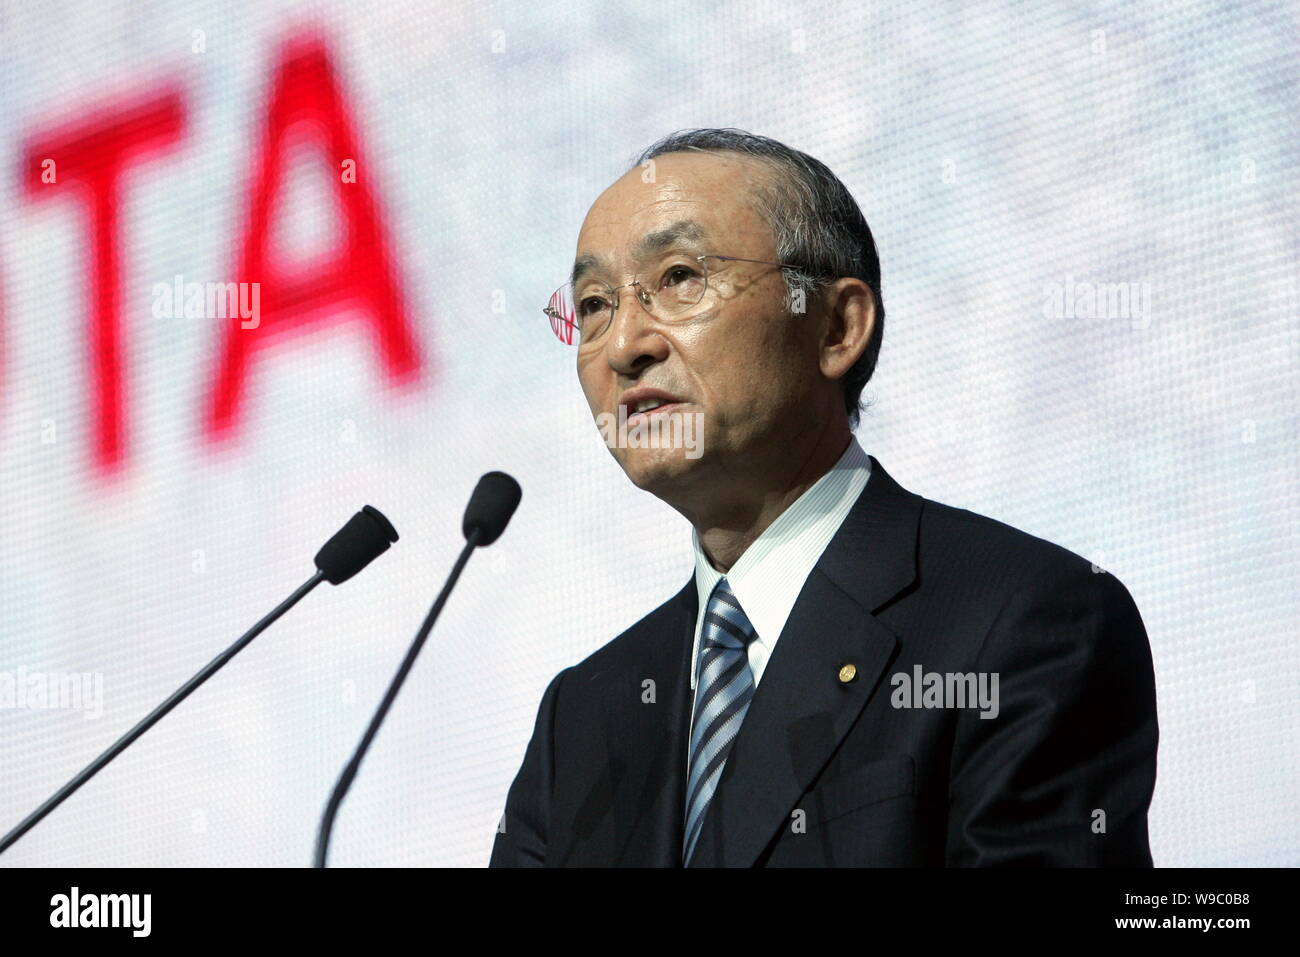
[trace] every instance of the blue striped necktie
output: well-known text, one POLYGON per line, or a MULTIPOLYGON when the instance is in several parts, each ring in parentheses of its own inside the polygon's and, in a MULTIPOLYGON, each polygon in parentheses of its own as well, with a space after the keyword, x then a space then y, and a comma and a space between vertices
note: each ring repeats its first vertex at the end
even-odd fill
POLYGON ((756 634, 724 577, 716 585, 708 601, 701 631, 699 666, 691 736, 683 853, 683 862, 688 864, 701 832, 704 818, 719 781, 728 753, 741 725, 756 687, 748 662, 747 647, 756 634))

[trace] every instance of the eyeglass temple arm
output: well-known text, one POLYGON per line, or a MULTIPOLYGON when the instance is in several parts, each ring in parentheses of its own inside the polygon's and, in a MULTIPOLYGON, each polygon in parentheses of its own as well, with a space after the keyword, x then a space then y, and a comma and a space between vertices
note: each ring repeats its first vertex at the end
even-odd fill
POLYGON ((770 265, 802 271, 803 267, 786 263, 753 259, 715 254, 708 255, 697 257, 700 261, 709 258, 715 258, 728 261, 735 261, 770 265))

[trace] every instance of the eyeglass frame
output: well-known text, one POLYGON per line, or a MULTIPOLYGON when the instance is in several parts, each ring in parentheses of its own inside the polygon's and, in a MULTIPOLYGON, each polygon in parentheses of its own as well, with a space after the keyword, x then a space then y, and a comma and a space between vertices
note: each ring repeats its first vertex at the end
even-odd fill
MULTIPOLYGON (((648 314, 660 322, 671 321, 655 315, 650 309, 655 293, 645 291, 639 279, 613 287, 605 287, 612 298, 606 327, 611 325, 620 305, 618 295, 619 290, 629 287, 636 287, 636 297, 648 314)), ((701 303, 708 290, 708 267, 703 261, 710 258, 734 262, 743 262, 773 266, 784 269, 804 271, 803 267, 787 263, 753 259, 716 254, 704 254, 699 256, 693 257, 693 261, 700 263, 705 273, 705 288, 701 295, 701 303)), ((576 345, 571 339, 560 338, 556 325, 561 324, 577 331, 581 337, 581 326, 576 313, 577 304, 575 301, 575 320, 571 321, 556 313, 550 305, 550 300, 567 287, 572 287, 573 282, 568 282, 558 287, 552 293, 547 306, 541 310, 551 320, 552 328, 558 338, 567 345, 576 345)), ((578 348, 583 343, 579 337, 578 348)))

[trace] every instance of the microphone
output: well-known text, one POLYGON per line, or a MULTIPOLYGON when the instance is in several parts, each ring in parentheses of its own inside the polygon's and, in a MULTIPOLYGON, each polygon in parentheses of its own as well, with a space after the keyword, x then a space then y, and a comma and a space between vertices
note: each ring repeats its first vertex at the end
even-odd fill
POLYGON ((474 549, 491 544, 501 535, 517 507, 521 497, 521 488, 515 479, 505 473, 494 471, 482 475, 472 494, 463 518, 462 531, 467 541, 386 692, 363 737, 340 776, 330 796, 320 822, 313 867, 325 869, 333 824, 339 808, 358 772, 360 765, 412 667, 449 595, 474 549))
POLYGON ((354 576, 398 540, 398 533, 386 517, 372 506, 366 505, 347 522, 320 550, 315 557, 314 562, 322 576, 333 585, 338 585, 354 576))
POLYGON ((321 549, 315 557, 316 573, 228 648, 220 654, 0 840, 0 853, 2 853, 201 685, 248 644, 324 580, 336 585, 351 578, 398 540, 398 534, 386 517, 376 509, 368 505, 350 519, 321 549))
POLYGON ((517 507, 521 498, 521 489, 516 480, 504 472, 494 471, 482 476, 473 492, 465 513, 462 525, 463 533, 467 540, 479 546, 491 545, 502 533, 517 507), (479 538, 474 538, 476 532, 479 538))

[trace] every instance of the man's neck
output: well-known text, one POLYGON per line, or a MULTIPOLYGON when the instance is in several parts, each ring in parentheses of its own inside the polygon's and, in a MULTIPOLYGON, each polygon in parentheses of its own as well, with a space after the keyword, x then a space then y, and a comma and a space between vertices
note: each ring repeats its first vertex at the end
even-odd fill
POLYGON ((852 439, 851 432, 836 432, 823 435, 802 459, 793 461, 794 467, 771 477, 767 483, 758 480, 760 476, 747 476, 750 480, 723 501, 688 517, 695 528, 701 547, 715 569, 725 573, 781 514, 836 464, 852 439))

